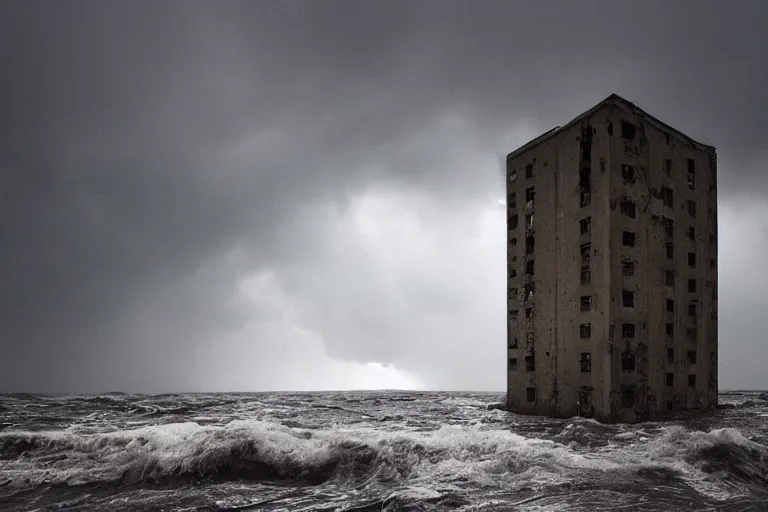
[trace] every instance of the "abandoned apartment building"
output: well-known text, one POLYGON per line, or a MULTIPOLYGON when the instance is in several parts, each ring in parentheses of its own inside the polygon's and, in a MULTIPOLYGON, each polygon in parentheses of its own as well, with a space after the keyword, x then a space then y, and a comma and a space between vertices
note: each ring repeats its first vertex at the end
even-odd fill
POLYGON ((558 417, 589 416, 604 422, 634 422, 665 417, 677 410, 706 410, 718 404, 717 358, 717 213, 716 150, 696 142, 614 94, 566 125, 552 129, 507 156, 508 299, 508 384, 507 407, 509 411, 558 417))

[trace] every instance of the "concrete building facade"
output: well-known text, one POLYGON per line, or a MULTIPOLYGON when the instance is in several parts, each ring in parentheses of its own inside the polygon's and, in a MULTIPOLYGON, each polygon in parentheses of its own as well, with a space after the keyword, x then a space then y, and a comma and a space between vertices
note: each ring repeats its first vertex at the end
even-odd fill
POLYGON ((548 131, 507 156, 508 304, 508 411, 560 417, 583 415, 607 422, 633 422, 665 417, 678 410, 706 410, 718 404, 717 276, 717 165, 715 148, 698 143, 614 94, 568 124, 548 131))

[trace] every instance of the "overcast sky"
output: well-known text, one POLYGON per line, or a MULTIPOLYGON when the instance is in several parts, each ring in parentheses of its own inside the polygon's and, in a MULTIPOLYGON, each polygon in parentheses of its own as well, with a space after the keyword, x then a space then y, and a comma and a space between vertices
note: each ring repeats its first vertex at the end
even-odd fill
POLYGON ((167 391, 380 388, 503 390, 505 385, 505 264, 504 155, 541 132, 565 122, 615 92, 696 139, 718 147, 720 187, 720 384, 726 388, 768 388, 768 173, 763 172, 768 158, 768 1, 643 1, 387 1, 109 2, 6 0, 0 6, 0 391, 167 391))

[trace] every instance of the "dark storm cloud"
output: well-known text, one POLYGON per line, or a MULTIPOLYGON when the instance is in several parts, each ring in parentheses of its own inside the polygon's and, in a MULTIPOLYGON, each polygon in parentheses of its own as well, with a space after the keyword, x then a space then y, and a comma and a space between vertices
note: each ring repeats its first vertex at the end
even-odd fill
MULTIPOLYGON (((364 191, 400 190, 419 198, 420 236, 450 233, 471 238, 473 226, 464 220, 502 192, 497 157, 522 142, 520 130, 530 135, 564 122, 614 91, 720 151, 723 197, 768 187, 760 169, 766 138, 765 2, 644 4, 642 9, 612 2, 549 3, 475 2, 5 2, 0 10, 0 269, 0 388, 73 389, 117 387, 196 387, 189 369, 203 370, 216 340, 266 315, 231 299, 243 275, 273 270, 284 289, 285 300, 297 300, 298 320, 319 331, 328 352, 339 357, 397 362, 408 369, 430 373, 431 345, 409 346, 414 331, 425 340, 436 333, 414 319, 430 310, 449 311, 468 300, 459 289, 440 289, 438 280, 419 282, 427 266, 415 263, 400 270, 415 273, 385 300, 372 300, 388 284, 377 278, 372 255, 331 247, 343 218, 364 191), (347 268, 365 276, 353 291, 354 275, 338 275, 347 268), (415 297, 411 309, 402 309, 402 297, 415 297), (472 164, 490 156, 496 166, 472 164), (345 321, 324 318, 332 309, 345 321), (357 296, 356 312, 349 306, 350 296, 357 296)), ((263 352, 253 367, 265 368, 278 352, 263 352)))

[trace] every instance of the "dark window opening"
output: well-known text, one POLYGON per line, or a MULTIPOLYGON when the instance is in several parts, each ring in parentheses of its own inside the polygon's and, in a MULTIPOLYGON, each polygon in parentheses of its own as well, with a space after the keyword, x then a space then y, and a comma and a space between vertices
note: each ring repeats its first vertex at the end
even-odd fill
POLYGON ((609 121, 607 127, 607 131, 608 135, 613 135, 613 126, 612 122, 609 121))
POLYGON ((518 339, 519 338, 515 337, 510 341, 510 348, 514 349, 518 348, 519 344, 518 339))
POLYGON ((667 403, 667 407, 668 411, 672 411, 674 410, 674 406, 672 401, 668 401, 667 403))
POLYGON ((533 170, 533 165, 531 164, 527 164, 525 170, 525 178, 528 179, 533 178, 534 173, 533 170))
POLYGON ((526 214, 525 219, 525 225, 526 229, 532 229, 534 226, 534 217, 532 213, 530 214, 526 214))
POLYGON ((715 269, 717 266, 717 262, 715 258, 711 258, 710 263, 710 267, 711 269, 715 269))
POLYGON ((622 337, 627 338, 634 338, 635 336, 635 324, 631 323, 622 323, 622 337))
POLYGON ((526 236, 526 241, 525 250, 526 254, 533 254, 535 249, 535 240, 533 236, 528 236, 527 238, 526 236))
POLYGON ((517 294, 517 288, 512 287, 514 288, 508 288, 508 299, 511 300, 515 299, 517 294))
POLYGON ((585 323, 580 325, 580 338, 582 339, 586 339, 591 338, 591 324, 589 323, 585 323))
POLYGON ((673 270, 665 270, 665 285, 667 286, 674 287, 675 281, 675 274, 673 270))
POLYGON ((687 256, 688 266, 692 268, 696 268, 696 254, 692 252, 689 252, 687 256))
POLYGON ((665 141, 666 145, 670 145, 671 139, 671 137, 669 133, 665 133, 665 141))
POLYGON ((527 387, 526 390, 526 398, 527 402, 535 402, 536 400, 536 391, 535 387, 527 387))
POLYGON ((670 348, 668 348, 667 351, 667 359, 668 363, 674 363, 674 349, 670 348))
POLYGON ((582 168, 579 172, 579 186, 582 190, 589 191, 591 188, 591 168, 582 168))
POLYGON ((633 140, 635 136, 636 129, 635 125, 629 122, 621 120, 621 137, 629 141, 633 140))
POLYGON ((515 372, 517 371, 517 358, 509 358, 509 370, 515 372))
POLYGON ((525 190, 525 196, 526 206, 532 206, 535 198, 535 187, 530 187, 525 190))
POLYGON ((631 408, 635 406, 636 398, 635 389, 631 386, 623 386, 621 390, 621 394, 622 404, 624 408, 631 408))
POLYGON ((634 183, 635 179, 635 170, 633 166, 626 164, 621 164, 621 170, 622 178, 625 184, 628 183, 634 183))
POLYGON ((669 239, 674 238, 674 222, 672 218, 662 217, 661 222, 664 232, 665 237, 669 239))
POLYGON ((512 210, 516 209, 516 194, 517 193, 513 192, 509 194, 509 208, 512 210))
POLYGON ((694 364, 696 363, 697 355, 696 351, 694 350, 688 350, 687 353, 687 358, 689 363, 694 364))
POLYGON ((581 262, 583 266, 587 266, 590 264, 591 244, 589 243, 580 245, 581 262))
POLYGON ((591 282, 591 271, 586 269, 582 269, 580 274, 580 278, 581 284, 587 284, 591 282))
POLYGON ((696 375, 694 374, 689 374, 688 377, 688 385, 691 386, 695 386, 696 384, 696 375))
POLYGON ((697 282, 695 278, 689 278, 688 281, 688 292, 691 293, 696 293, 697 289, 697 282))
MULTIPOLYGON (((509 314, 511 320, 517 320, 519 315, 519 311, 517 310, 511 310, 509 314)), ((512 289, 513 296, 515 293, 516 295, 516 289, 512 289)))
POLYGON ((622 200, 620 206, 620 210, 622 214, 631 218, 636 218, 636 207, 634 203, 630 201, 622 200))
POLYGON ((673 336, 674 334, 674 324, 672 323, 667 323, 665 324, 666 332, 667 336, 673 336))
POLYGON ((634 371, 636 368, 635 357, 632 353, 624 352, 621 359, 622 370, 627 371, 634 371))
POLYGON ((624 276, 633 276, 635 272, 635 268, 634 263, 630 262, 623 262, 622 265, 622 272, 624 276))
POLYGON ((517 172, 516 170, 512 170, 510 173, 509 177, 509 181, 513 183, 514 182, 516 181, 517 177, 517 172))
POLYGON ((665 172, 667 176, 671 176, 672 168, 672 160, 670 159, 666 159, 665 162, 665 172))
POLYGON ((623 230, 622 237, 622 243, 624 246, 633 247, 635 246, 636 236, 634 232, 624 231, 623 230))
POLYGON ((581 373, 586 373, 591 372, 591 353, 580 353, 580 369, 581 373))
POLYGON ((509 229, 512 230, 516 229, 518 225, 519 219, 518 215, 516 214, 509 218, 509 229))
POLYGON ((696 327, 687 327, 686 330, 686 336, 688 339, 695 340, 697 337, 698 331, 696 327))
POLYGON ((515 269, 510 269, 509 272, 509 277, 512 278, 516 277, 517 273, 515 269))
POLYGON ((583 312, 590 311, 592 306, 592 297, 590 296, 584 296, 580 297, 580 310, 583 312))
POLYGON ((590 232, 591 228, 591 217, 587 217, 585 218, 580 220, 580 233, 583 234, 590 232))
POLYGON ((581 160, 585 162, 591 161, 592 138, 593 138, 594 131, 592 127, 588 125, 586 128, 582 128, 582 132, 580 145, 581 153, 581 160))
POLYGON ((591 200, 591 195, 589 191, 581 191, 580 194, 580 207, 584 207, 589 205, 591 200))
POLYGON ((525 356, 526 372, 534 372, 535 370, 535 357, 532 355, 528 355, 530 356, 525 356))
POLYGON ((533 344, 535 340, 534 334, 533 332, 529 332, 527 333, 526 334, 526 345, 529 347, 533 346, 533 344))
POLYGON ((687 175, 687 183, 688 187, 691 191, 695 189, 695 175, 690 173, 688 174, 687 175))
POLYGON ((524 285, 524 295, 523 299, 526 303, 527 302, 533 301, 534 297, 535 283, 528 283, 524 285))
POLYGON ((674 257, 674 245, 670 243, 669 243, 665 245, 666 251, 666 255, 667 259, 673 259, 674 257))
POLYGON ((688 315, 691 317, 697 317, 697 304, 693 302, 692 302, 688 304, 688 315))
POLYGON ((626 290, 622 290, 622 301, 623 307, 633 308, 634 306, 634 292, 626 290))
POLYGON ((516 237, 512 237, 510 240, 510 244, 512 245, 516 245, 517 243, 517 239, 516 237))
POLYGON ((531 259, 526 262, 525 267, 525 274, 528 275, 534 275, 534 264, 535 260, 531 259))
POLYGON ((689 226, 688 229, 688 238, 691 240, 695 241, 695 229, 693 226, 689 226))
POLYGON ((687 158, 687 169, 689 174, 695 174, 695 160, 691 158, 687 158))
POLYGON ((662 200, 664 205, 669 207, 673 207, 674 203, 674 194, 672 189, 665 186, 664 185, 661 189, 662 200))
POLYGON ((692 217, 696 217, 696 203, 693 201, 688 200, 690 201, 687 201, 687 210, 688 214, 692 217))
POLYGON ((667 373, 666 376, 666 384, 668 387, 672 387, 674 384, 674 374, 672 373, 667 373))
POLYGON ((666 310, 669 312, 674 312, 674 300, 672 299, 666 299, 666 310))
POLYGON ((526 308, 525 311, 525 315, 526 319, 531 319, 533 312, 533 308, 526 308))

